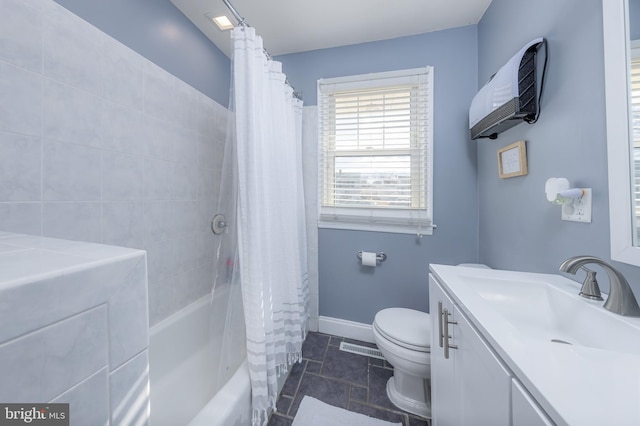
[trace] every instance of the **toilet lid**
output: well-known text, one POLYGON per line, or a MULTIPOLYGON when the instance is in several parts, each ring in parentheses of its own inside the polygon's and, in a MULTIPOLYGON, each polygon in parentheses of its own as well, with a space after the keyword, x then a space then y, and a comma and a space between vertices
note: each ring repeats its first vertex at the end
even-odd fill
POLYGON ((431 338, 431 330, 430 315, 426 313, 411 309, 401 308, 390 308, 379 311, 375 316, 374 325, 379 332, 387 339, 399 345, 407 348, 420 351, 429 351, 431 338))

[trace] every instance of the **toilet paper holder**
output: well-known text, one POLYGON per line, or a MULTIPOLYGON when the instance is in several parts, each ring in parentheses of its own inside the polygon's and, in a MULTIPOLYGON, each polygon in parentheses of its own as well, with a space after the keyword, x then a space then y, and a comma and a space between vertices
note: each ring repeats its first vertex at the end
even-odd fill
MULTIPOLYGON (((384 252, 380 252, 376 253, 376 261, 379 262, 383 262, 386 260, 387 256, 384 252)), ((358 251, 356 255, 359 260, 362 260, 362 255, 363 251, 358 251)))

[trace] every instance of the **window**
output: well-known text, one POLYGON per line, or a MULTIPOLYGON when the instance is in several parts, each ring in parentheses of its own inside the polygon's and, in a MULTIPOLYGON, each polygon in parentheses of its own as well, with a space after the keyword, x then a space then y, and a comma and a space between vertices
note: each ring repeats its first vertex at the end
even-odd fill
POLYGON ((318 80, 320 154, 319 159, 319 183, 320 227, 426 234, 432 234, 432 213, 433 67, 418 69, 318 80))

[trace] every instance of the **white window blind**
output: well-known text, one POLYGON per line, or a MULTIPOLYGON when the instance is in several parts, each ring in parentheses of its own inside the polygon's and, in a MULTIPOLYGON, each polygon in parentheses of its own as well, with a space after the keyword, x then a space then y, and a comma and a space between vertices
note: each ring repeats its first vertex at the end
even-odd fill
POLYGON ((432 233, 432 138, 433 68, 426 67, 418 69, 321 80, 318 83, 320 157, 319 165, 320 227, 326 227, 404 232, 432 233))
POLYGON ((633 57, 631 61, 631 110, 633 144, 636 149, 640 148, 640 57, 633 57))
POLYGON ((636 41, 632 41, 630 69, 630 84, 631 130, 633 148, 632 152, 633 156, 634 189, 633 190, 634 194, 635 218, 635 224, 636 234, 634 240, 634 245, 638 245, 640 241, 640 42, 636 41))

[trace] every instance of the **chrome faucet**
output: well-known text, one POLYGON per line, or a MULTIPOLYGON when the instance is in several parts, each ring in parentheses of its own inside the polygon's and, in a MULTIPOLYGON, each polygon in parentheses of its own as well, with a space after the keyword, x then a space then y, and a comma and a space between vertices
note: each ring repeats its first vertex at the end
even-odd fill
MULTIPOLYGON (((587 264, 597 264, 604 268, 607 272, 610 283, 610 289, 608 297, 604 304, 604 308, 614 313, 625 316, 640 317, 640 308, 628 282, 622 274, 615 268, 603 260, 593 256, 575 256, 564 261, 560 266, 560 271, 574 274, 582 267, 587 264)), ((590 278, 589 273, 583 287, 583 292, 588 280, 592 286, 595 279, 595 275, 590 278)), ((589 291, 585 291, 585 296, 590 296, 589 291)))

